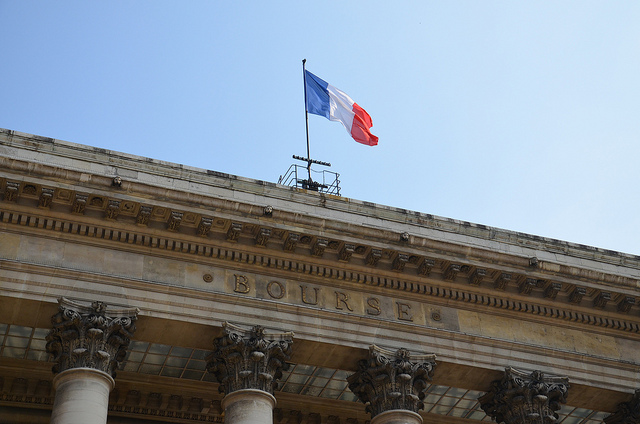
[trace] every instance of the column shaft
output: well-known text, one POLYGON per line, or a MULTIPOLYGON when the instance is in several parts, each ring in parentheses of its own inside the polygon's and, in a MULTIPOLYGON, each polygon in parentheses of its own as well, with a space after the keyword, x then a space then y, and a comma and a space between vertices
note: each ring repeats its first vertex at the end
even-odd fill
POLYGON ((231 393, 225 396, 222 402, 222 407, 224 408, 225 420, 225 424, 273 424, 273 410, 276 404, 276 398, 265 391, 252 389, 243 389, 231 393))
POLYGON ((104 372, 89 368, 73 368, 56 375, 53 382, 56 391, 51 420, 51 424, 105 424, 107 420, 109 394, 115 384, 113 378, 104 372))
POLYGON ((423 424, 422 417, 417 413, 407 410, 389 410, 379 414, 372 418, 371 424, 423 424))

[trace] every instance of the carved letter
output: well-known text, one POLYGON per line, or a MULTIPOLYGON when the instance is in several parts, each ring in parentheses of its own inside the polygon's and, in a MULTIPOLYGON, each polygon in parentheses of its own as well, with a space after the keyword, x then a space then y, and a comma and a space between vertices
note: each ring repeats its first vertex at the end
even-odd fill
POLYGON ((378 298, 373 297, 371 298, 367 298, 367 305, 370 307, 366 309, 366 313, 369 315, 380 315, 381 313, 380 302, 378 298))
POLYGON ((234 292, 246 294, 250 292, 250 286, 249 286, 247 277, 243 275, 240 275, 234 274, 235 280, 235 285, 234 292))
POLYGON ((402 320, 409 321, 413 321, 412 317, 410 313, 411 306, 408 304, 397 302, 397 312, 398 314, 397 319, 402 320))
POLYGON ((344 304, 349 311, 353 312, 353 310, 347 303, 349 299, 348 295, 344 293, 336 291, 335 293, 336 295, 336 309, 342 310, 343 309, 340 305, 341 301, 344 304))
POLYGON ((315 300, 313 301, 309 301, 306 294, 306 286, 304 286, 300 285, 302 295, 302 299, 303 303, 311 305, 317 305, 318 303, 318 288, 314 288, 315 296, 315 300))
POLYGON ((270 296, 276 299, 280 299, 284 297, 285 293, 285 289, 283 285, 277 281, 270 281, 267 286, 267 291, 270 296), (275 290, 275 294, 273 288, 275 286, 279 287, 275 290))

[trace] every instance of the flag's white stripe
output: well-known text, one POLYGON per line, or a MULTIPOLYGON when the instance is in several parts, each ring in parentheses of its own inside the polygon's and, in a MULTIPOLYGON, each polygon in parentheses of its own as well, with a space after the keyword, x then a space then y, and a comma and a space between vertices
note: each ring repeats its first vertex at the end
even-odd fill
POLYGON ((353 107, 354 101, 346 94, 340 90, 329 84, 327 86, 327 90, 329 94, 330 108, 330 120, 334 121, 338 121, 342 123, 350 134, 355 114, 353 111, 353 107))

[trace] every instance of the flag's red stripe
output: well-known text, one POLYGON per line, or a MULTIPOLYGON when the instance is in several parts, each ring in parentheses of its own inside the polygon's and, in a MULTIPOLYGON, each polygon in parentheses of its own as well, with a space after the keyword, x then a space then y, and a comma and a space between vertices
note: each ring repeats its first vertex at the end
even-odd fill
POLYGON ((355 114, 351 130, 352 137, 358 142, 366 145, 373 146, 378 145, 378 137, 369 132, 373 124, 369 114, 356 103, 354 103, 352 109, 355 114))

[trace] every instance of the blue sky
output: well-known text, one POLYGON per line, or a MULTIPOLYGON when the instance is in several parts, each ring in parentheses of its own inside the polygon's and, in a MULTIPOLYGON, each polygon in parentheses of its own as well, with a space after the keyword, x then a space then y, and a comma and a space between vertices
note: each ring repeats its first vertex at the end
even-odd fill
POLYGON ((343 196, 476 223, 640 255, 640 165, 640 3, 635 1, 341 1, 317 3, 298 1, 255 2, 191 1, 63 1, 59 2, 0 0, 0 88, 0 127, 262 180, 276 182, 292 163, 291 154, 306 155, 306 147, 301 59, 306 58, 308 70, 347 93, 372 116, 379 145, 373 148, 355 143, 340 124, 310 115, 311 157, 333 163, 331 170, 340 173, 343 196))

